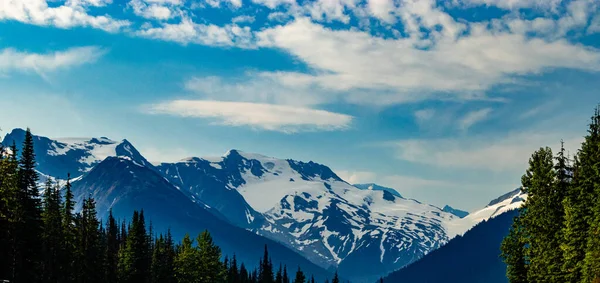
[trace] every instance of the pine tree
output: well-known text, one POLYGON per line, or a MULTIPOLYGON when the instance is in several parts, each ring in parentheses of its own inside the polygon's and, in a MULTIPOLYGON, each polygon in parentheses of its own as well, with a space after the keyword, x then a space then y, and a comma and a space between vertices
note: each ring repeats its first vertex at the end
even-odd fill
POLYGON ((294 279, 293 283, 305 283, 306 279, 305 275, 304 274, 300 268, 299 267, 296 273, 295 279, 294 279))
POLYGON ((78 245, 77 250, 78 266, 77 275, 79 282, 102 282, 102 273, 98 274, 99 268, 102 268, 102 258, 104 254, 101 246, 99 229, 100 224, 97 218, 94 198, 89 198, 84 200, 82 211, 80 214, 76 223, 77 227, 77 239, 78 245))
POLYGON ((311 280, 310 281, 311 283, 315 283, 315 281, 314 276, 311 276, 311 280))
POLYGON ((193 241, 187 233, 182 242, 177 249, 177 254, 175 258, 174 265, 175 277, 178 283, 186 283, 199 282, 200 275, 198 266, 200 263, 200 257, 199 253, 197 249, 193 247, 193 241))
POLYGON ((267 245, 265 245, 264 252, 264 254, 261 261, 259 269, 260 271, 259 278, 259 282, 262 283, 273 283, 273 267, 271 261, 269 257, 267 245))
POLYGON ((283 273, 282 265, 280 264, 279 268, 276 274, 275 281, 275 283, 283 283, 283 276, 282 271, 283 273))
POLYGON ((338 277, 338 272, 336 271, 334 275, 334 277, 332 281, 332 283, 340 283, 339 276, 338 277))
POLYGON ((555 237, 556 230, 554 220, 551 216, 553 212, 552 204, 555 176, 552 151, 549 147, 539 149, 533 154, 529 161, 530 166, 522 178, 523 189, 528 195, 527 199, 524 205, 526 208, 526 212, 522 219, 523 224, 526 228, 527 245, 526 254, 528 258, 528 281, 535 282, 546 282, 551 275, 549 272, 548 267, 553 264, 550 260, 553 247, 546 239, 555 237))
POLYGON ((209 231, 203 231, 197 238, 200 261, 199 271, 200 277, 200 282, 205 283, 214 283, 225 282, 226 278, 226 271, 220 261, 221 255, 221 249, 215 245, 209 231))
POLYGON ((524 230, 525 229, 521 223, 521 216, 525 213, 523 209, 520 209, 520 215, 515 218, 508 236, 505 237, 501 245, 502 257, 507 265, 507 277, 510 283, 527 283, 527 270, 525 254, 525 250, 526 248, 524 230))
POLYGON ((240 273, 238 269, 237 259, 235 253, 232 258, 231 263, 229 264, 227 280, 228 283, 239 283, 240 281, 240 273))
POLYGON ((56 259, 60 258, 62 249, 62 241, 63 237, 62 232, 61 209, 61 205, 58 184, 54 185, 51 179, 49 178, 46 183, 43 198, 43 209, 42 218, 44 227, 42 236, 43 244, 43 253, 44 257, 42 267, 42 280, 45 282, 56 282, 60 280, 60 266, 56 259))
POLYGON ((287 271, 287 266, 285 265, 284 264, 283 277, 282 279, 284 283, 290 283, 290 281, 287 271))
POLYGON ((589 229, 583 268, 583 282, 600 282, 600 104, 596 109, 589 127, 589 135, 586 139, 582 148, 580 156, 581 165, 579 175, 582 191, 591 194, 589 198, 592 210, 588 218, 589 229))
POLYGON ((247 269, 246 268, 244 263, 243 262, 240 266, 240 273, 239 271, 240 277, 240 281, 238 282, 242 282, 244 283, 249 282, 250 276, 250 275, 247 269))
POLYGON ((18 162, 16 156, 18 152, 14 143, 9 154, 5 156, 3 148, 0 154, 0 244, 0 271, 0 278, 7 279, 11 279, 13 276, 14 265, 16 256, 15 254, 17 246, 16 232, 17 226, 17 211, 19 210, 18 195, 19 191, 18 180, 18 162))
POLYGON ((77 262, 76 261, 75 253, 77 245, 76 242, 76 232, 74 210, 75 203, 73 194, 71 190, 72 186, 70 182, 70 174, 67 174, 67 181, 64 190, 64 201, 62 209, 62 213, 63 239, 61 255, 59 259, 59 263, 62 271, 62 279, 66 282, 74 282, 76 277, 77 262))
POLYGON ((106 244, 104 253, 105 273, 104 278, 106 282, 117 282, 118 277, 117 272, 118 263, 119 239, 119 228, 115 219, 112 213, 112 208, 109 212, 108 220, 106 224, 106 244))
POLYGON ((12 280, 16 282, 36 282, 40 273, 41 254, 39 252, 42 248, 42 242, 39 237, 42 233, 43 229, 43 225, 41 217, 41 204, 38 192, 37 183, 39 179, 38 175, 35 169, 36 164, 33 141, 33 137, 30 130, 27 129, 22 149, 21 157, 19 160, 18 181, 17 208, 15 212, 15 227, 13 260, 12 264, 13 268, 12 280))
POLYGON ((119 256, 119 277, 121 282, 148 282, 150 278, 150 259, 145 223, 143 211, 140 212, 134 211, 131 224, 128 230, 125 244, 119 256))

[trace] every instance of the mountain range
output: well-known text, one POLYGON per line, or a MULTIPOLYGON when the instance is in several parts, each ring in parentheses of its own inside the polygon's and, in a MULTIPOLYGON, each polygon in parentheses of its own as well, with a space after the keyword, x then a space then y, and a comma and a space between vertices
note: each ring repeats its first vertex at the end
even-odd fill
MULTIPOLYGON (((283 262, 291 266, 301 265, 305 270, 321 279, 337 269, 343 277, 356 282, 373 282, 378 278, 408 265, 446 244, 478 223, 518 207, 525 197, 516 190, 491 202, 484 208, 469 214, 448 206, 441 208, 404 197, 394 189, 372 184, 352 185, 343 180, 328 167, 319 163, 275 158, 232 149, 219 158, 190 157, 174 163, 151 164, 128 140, 116 141, 105 138, 86 138, 52 139, 35 135, 34 146, 40 174, 64 180, 70 172, 77 201, 91 195, 96 199, 99 216, 105 216, 111 208, 116 217, 127 218, 134 209, 143 209, 155 229, 171 229, 176 236, 208 229, 226 253, 234 253, 248 263, 257 262, 264 246, 268 245, 274 260, 283 262)), ((26 134, 22 129, 15 129, 4 138, 3 145, 21 144, 26 134)))

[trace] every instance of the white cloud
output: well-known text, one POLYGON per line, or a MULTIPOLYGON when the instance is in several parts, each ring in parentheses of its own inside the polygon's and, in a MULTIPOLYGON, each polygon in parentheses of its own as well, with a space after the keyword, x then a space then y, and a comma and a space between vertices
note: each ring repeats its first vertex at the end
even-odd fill
POLYGON ((101 6, 110 3, 110 1, 93 0, 79 1, 74 1, 61 5, 49 7, 47 0, 4 0, 0 6, 0 21, 5 20, 13 20, 29 24, 44 26, 52 26, 60 28, 70 28, 82 26, 85 27, 91 27, 111 32, 116 32, 129 25, 129 21, 123 20, 118 20, 106 15, 94 16, 87 13, 86 6, 101 6))
POLYGON ((42 75, 47 72, 54 71, 60 69, 64 69, 94 62, 103 55, 106 51, 98 47, 92 46, 72 48, 63 51, 59 51, 43 54, 24 52, 9 48, 0 50, 0 73, 4 72, 15 71, 28 72, 32 71, 42 75))
POLYGON ((430 120, 434 117, 436 111, 434 110, 436 109, 423 109, 415 112, 414 115, 418 123, 421 124, 430 120))
POLYGON ((587 33, 590 34, 599 33, 600 31, 600 14, 598 15, 596 15, 591 21, 590 25, 587 30, 587 33))
POLYGON ((375 182, 377 175, 376 173, 367 171, 352 171, 340 170, 336 170, 335 173, 343 180, 349 183, 350 184, 355 184, 370 183, 375 182))
POLYGON ((235 17, 232 19, 232 23, 252 23, 255 21, 255 17, 254 16, 242 15, 240 16, 235 17))
POLYGON ((198 118, 212 118, 217 120, 217 124, 236 126, 247 126, 259 129, 289 133, 305 131, 323 131, 342 130, 347 129, 352 121, 353 117, 348 115, 307 108, 268 104, 241 102, 234 102, 207 100, 175 100, 151 105, 146 107, 145 111, 150 114, 167 114, 181 117, 198 118))
POLYGON ((174 1, 140 0, 131 0, 128 5, 133 8, 134 13, 138 16, 148 19, 167 20, 180 14, 182 12, 178 6, 182 4, 174 1))
POLYGON ((486 108, 478 110, 472 111, 468 113, 463 117, 459 120, 458 125, 461 130, 465 131, 467 130, 474 125, 484 120, 491 114, 492 110, 491 108, 486 108))
POLYGON ((207 77, 195 77, 188 80, 185 84, 186 89, 202 95, 205 99, 248 102, 254 102, 284 105, 307 106, 322 104, 332 100, 332 96, 306 86, 292 87, 288 86, 269 76, 262 76, 259 74, 249 73, 246 78, 236 80, 231 78, 225 79, 213 76, 207 77))
POLYGON ((473 6, 480 5, 493 6, 504 9, 511 10, 526 8, 531 8, 543 10, 548 10, 552 11, 557 9, 559 5, 564 1, 562 0, 454 0, 455 5, 458 3, 462 5, 473 6))
POLYGON ((493 85, 510 82, 515 76, 541 73, 554 68, 570 68, 594 71, 600 70, 600 52, 592 48, 573 44, 563 40, 548 41, 537 38, 529 38, 525 35, 490 31, 484 24, 472 24, 468 35, 453 39, 454 31, 450 31, 427 49, 421 49, 422 40, 416 38, 386 39, 373 36, 365 32, 353 30, 333 30, 314 23, 308 19, 298 19, 285 25, 261 31, 258 35, 260 46, 283 49, 303 61, 315 70, 314 74, 288 72, 270 74, 284 83, 299 85, 316 85, 328 91, 352 91, 344 99, 349 102, 367 104, 390 104, 436 98, 483 99, 483 93, 493 85))
POLYGON ((155 39, 169 41, 173 41, 184 45, 192 43, 210 46, 231 47, 235 46, 242 48, 254 48, 253 34, 249 27, 243 27, 233 24, 223 26, 219 26, 212 24, 197 24, 185 15, 179 23, 174 24, 168 23, 164 23, 157 27, 146 27, 136 33, 140 36, 155 39))
POLYGON ((226 4, 231 5, 232 8, 240 8, 242 5, 242 0, 203 0, 211 7, 216 8, 220 8, 223 4, 228 5, 226 4))
POLYGON ((393 147, 397 150, 397 157, 402 160, 440 167, 498 171, 521 171, 527 166, 528 158, 534 151, 544 146, 550 146, 554 148, 559 145, 561 138, 565 138, 566 147, 573 152, 580 146, 582 138, 567 136, 562 137, 555 133, 522 132, 510 134, 506 136, 494 136, 431 140, 415 139, 403 140, 393 143, 393 147))

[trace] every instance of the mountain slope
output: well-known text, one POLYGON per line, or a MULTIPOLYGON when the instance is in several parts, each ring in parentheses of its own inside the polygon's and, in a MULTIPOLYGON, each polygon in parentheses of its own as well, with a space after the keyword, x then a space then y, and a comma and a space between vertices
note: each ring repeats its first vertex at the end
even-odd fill
POLYGON ((313 274, 321 280, 331 276, 328 272, 310 262, 295 252, 273 241, 232 225, 225 220, 215 211, 199 203, 194 202, 176 188, 157 172, 126 157, 108 157, 96 166, 79 181, 74 182, 73 189, 77 202, 81 203, 83 198, 90 195, 95 198, 99 217, 106 217, 108 210, 112 208, 114 216, 122 219, 129 218, 135 209, 139 210, 143 209, 147 219, 151 220, 155 231, 165 231, 170 228, 175 238, 181 239, 186 232, 195 235, 206 229, 212 234, 216 242, 223 250, 224 254, 236 254, 238 259, 251 266, 257 263, 265 244, 269 246, 270 254, 274 262, 281 262, 291 267, 301 266, 308 274, 313 274))
POLYGON ((460 218, 463 218, 469 215, 469 213, 468 212, 457 209, 454 208, 448 205, 447 205, 442 208, 442 211, 450 213, 460 218))
MULTIPOLYGON (((74 179, 89 171, 107 157, 112 156, 125 156, 138 163, 144 166, 153 167, 133 146, 129 141, 123 140, 119 142, 111 140, 107 138, 68 138, 52 140, 46 137, 38 136, 34 135, 34 152, 36 153, 37 169, 43 176, 49 176, 65 180, 69 172, 74 179)), ((7 134, 1 143, 5 146, 11 146, 14 142, 20 151, 25 137, 25 131, 21 129, 14 129, 11 133, 7 134)))
POLYGON ((392 188, 382 186, 372 183, 368 183, 364 184, 354 184, 355 187, 362 190, 369 190, 382 191, 386 191, 397 197, 402 197, 402 196, 399 192, 392 188))
POLYGON ((443 283, 450 282, 473 283, 507 283, 506 272, 506 266, 500 258, 500 246, 503 239, 508 233, 514 217, 519 214, 517 210, 511 210, 491 219, 481 222, 467 232, 462 236, 458 236, 439 249, 430 253, 418 261, 384 278, 384 282, 421 283, 443 283))
POLYGON ((158 168, 169 181, 194 198, 201 200, 219 211, 238 226, 250 229, 256 233, 278 241, 297 251, 320 266, 334 268, 339 267, 340 273, 358 282, 371 280, 412 262, 426 253, 439 247, 448 240, 445 223, 456 217, 436 207, 399 197, 386 190, 361 190, 345 182, 326 166, 312 162, 279 159, 235 150, 231 150, 221 158, 192 158, 173 164, 161 164, 158 168), (233 192, 239 193, 245 202, 234 198, 233 192), (370 262, 369 267, 362 271, 365 262, 370 262))

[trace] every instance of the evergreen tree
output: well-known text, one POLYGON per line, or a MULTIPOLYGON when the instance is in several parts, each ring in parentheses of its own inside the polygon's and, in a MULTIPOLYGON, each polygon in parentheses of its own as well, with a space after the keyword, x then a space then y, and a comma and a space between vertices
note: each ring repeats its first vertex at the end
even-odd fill
POLYGON ((332 281, 332 283, 340 283, 339 276, 338 277, 338 272, 336 271, 334 275, 334 277, 332 281))
POLYGON ((105 282, 117 282, 118 277, 117 272, 118 263, 119 241, 119 228, 115 219, 112 213, 112 208, 109 212, 108 220, 106 224, 106 244, 104 253, 105 273, 105 282))
POLYGON ((82 211, 79 216, 77 222, 77 240, 78 244, 77 251, 78 265, 79 269, 77 272, 78 282, 102 282, 102 273, 98 274, 99 269, 102 265, 103 250, 101 249, 99 228, 100 224, 96 216, 95 200, 91 197, 84 200, 82 211))
POLYGON ((283 271, 281 263, 279 267, 279 268, 276 274, 275 281, 275 283, 283 283, 283 271))
POLYGON ((70 174, 67 174, 67 181, 64 190, 64 201, 62 211, 63 241, 62 246, 61 257, 59 258, 59 262, 62 272, 62 277, 65 282, 74 282, 76 277, 77 262, 76 261, 75 253, 77 245, 76 242, 76 232, 74 210, 75 203, 73 194, 71 190, 72 186, 70 182, 70 174))
POLYGON ((214 283, 225 282, 226 278, 226 271, 220 261, 221 255, 221 249, 215 245, 209 231, 203 231, 197 238, 200 261, 199 271, 200 277, 200 282, 205 283, 214 283))
POLYGON ((239 271, 240 277, 239 275, 240 279, 239 283, 240 282, 241 282, 245 283, 250 281, 250 275, 247 269, 246 268, 244 263, 243 262, 240 266, 240 273, 239 271))
POLYGON ((9 279, 13 277, 14 261, 16 257, 15 253, 17 240, 16 235, 17 222, 16 213, 18 209, 18 195, 19 191, 18 180, 18 162, 16 158, 17 150, 14 144, 9 153, 5 155, 5 148, 0 148, 0 255, 0 278, 5 279, 9 279))
POLYGON ((228 278, 227 282, 232 283, 236 283, 240 282, 240 273, 238 269, 237 259, 235 253, 232 258, 231 262, 228 269, 228 274, 227 278, 228 278))
POLYGON ((600 106, 598 106, 593 117, 589 127, 589 134, 583 145, 579 159, 581 163, 579 175, 580 181, 581 191, 590 195, 589 199, 592 210, 588 218, 589 227, 583 270, 583 282, 600 282, 600 106))
POLYGON ((511 283, 527 283, 527 270, 525 254, 526 245, 525 242, 524 228, 521 222, 521 216, 524 213, 524 209, 520 209, 521 212, 519 216, 515 217, 514 221, 508 236, 505 237, 501 245, 502 257, 507 266, 507 277, 511 283))
POLYGON ((186 283, 199 282, 200 274, 198 267, 200 263, 200 257, 199 253, 197 249, 193 247, 193 241, 187 233, 182 242, 177 249, 177 254, 174 261, 174 271, 177 282, 182 283, 186 283))
POLYGON ((526 254, 528 261, 527 275, 528 281, 535 282, 546 282, 552 275, 549 271, 549 265, 561 264, 550 262, 552 249, 551 242, 545 240, 554 237, 560 227, 556 228, 555 220, 552 216, 553 212, 553 198, 555 175, 552 151, 549 147, 539 149, 533 154, 529 161, 530 166, 522 178, 523 189, 528 195, 527 199, 524 205, 527 213, 522 217, 523 224, 526 228, 527 245, 526 254))
POLYGON ((46 183, 43 198, 43 209, 42 218, 44 227, 42 236, 43 244, 43 253, 44 257, 42 267, 42 281, 47 282, 56 282, 60 280, 60 266, 56 259, 60 258, 61 254, 63 237, 62 232, 61 209, 61 205, 58 184, 54 185, 51 179, 49 178, 46 183))
POLYGON ((150 273, 149 268, 150 258, 147 251, 149 251, 143 211, 140 212, 134 211, 131 224, 128 230, 125 245, 120 253, 119 262, 119 277, 122 282, 148 282, 150 278, 150 273))
POLYGON ((264 254, 261 261, 259 269, 260 271, 259 278, 259 282, 262 283, 273 283, 273 267, 271 261, 269 257, 267 245, 265 245, 264 252, 264 254))
POLYGON ((306 279, 305 275, 304 274, 300 268, 299 267, 296 273, 295 279, 294 279, 293 283, 305 283, 306 279))
POLYGON ((287 266, 285 265, 284 264, 283 277, 282 279, 284 283, 290 283, 290 281, 287 271, 287 266))
POLYGON ((41 217, 41 204, 38 192, 37 183, 39 179, 38 175, 35 169, 36 164, 33 141, 33 137, 29 129, 27 129, 22 149, 21 158, 19 159, 18 180, 17 208, 15 212, 15 224, 13 254, 13 270, 12 278, 14 282, 35 282, 39 279, 41 258, 42 242, 39 237, 42 233, 43 229, 43 223, 41 217))

